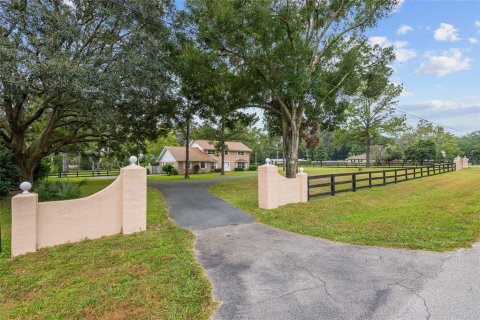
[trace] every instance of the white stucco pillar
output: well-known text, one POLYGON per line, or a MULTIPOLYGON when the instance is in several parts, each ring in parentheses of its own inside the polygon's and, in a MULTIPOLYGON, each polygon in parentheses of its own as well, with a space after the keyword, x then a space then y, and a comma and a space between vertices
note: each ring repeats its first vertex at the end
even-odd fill
POLYGON ((11 253, 12 257, 23 254, 37 251, 37 214, 38 194, 28 192, 32 184, 24 182, 20 186, 24 192, 13 197, 11 201, 12 213, 11 242, 11 253))
POLYGON ((462 158, 462 168, 468 168, 468 164, 469 160, 467 157, 463 157, 465 158, 462 158))
POLYGON ((461 170, 462 168, 463 161, 462 163, 462 157, 461 159, 458 155, 454 160, 455 165, 456 169, 456 171, 461 170))
POLYGON ((300 168, 300 172, 296 174, 296 178, 298 179, 299 183, 299 201, 302 202, 307 202, 308 200, 308 176, 307 174, 303 172, 303 168, 300 168))
POLYGON ((146 230, 147 190, 147 180, 146 169, 135 164, 136 160, 136 157, 131 157, 130 161, 132 164, 121 169, 122 197, 122 234, 128 234, 146 230))
POLYGON ((278 167, 274 165, 268 163, 259 167, 258 168, 258 195, 259 207, 263 209, 270 209, 277 208, 278 206, 278 167))

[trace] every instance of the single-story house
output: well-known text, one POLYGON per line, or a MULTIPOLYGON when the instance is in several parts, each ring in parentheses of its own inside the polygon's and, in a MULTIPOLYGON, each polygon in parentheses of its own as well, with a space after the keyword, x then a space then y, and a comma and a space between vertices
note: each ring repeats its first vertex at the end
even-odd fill
POLYGON ((347 161, 353 163, 366 163, 366 158, 367 158, 365 153, 360 155, 352 156, 348 157, 345 161, 347 161))
MULTIPOLYGON (((219 153, 215 148, 216 141, 200 140, 193 140, 190 144, 189 150, 190 164, 191 172, 206 173, 221 167, 221 158, 219 153)), ((235 168, 241 168, 245 170, 249 168, 250 158, 252 150, 242 143, 233 141, 225 141, 226 146, 224 162, 224 171, 231 171, 235 168)), ((185 173, 186 152, 185 147, 177 147, 165 146, 157 160, 162 168, 165 164, 172 164, 180 174, 185 173)))

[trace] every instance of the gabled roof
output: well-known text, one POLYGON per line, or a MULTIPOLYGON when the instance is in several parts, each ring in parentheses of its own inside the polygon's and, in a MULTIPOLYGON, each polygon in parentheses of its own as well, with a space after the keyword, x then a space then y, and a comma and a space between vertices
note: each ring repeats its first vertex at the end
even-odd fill
MULTIPOLYGON (((186 161, 186 152, 185 147, 179 146, 166 146, 162 151, 157 161, 161 162, 162 157, 168 150, 173 157, 177 161, 186 161)), ((203 152, 197 148, 189 147, 189 155, 190 161, 211 162, 217 162, 217 160, 209 155, 203 152)))
POLYGON ((351 156, 346 159, 347 160, 366 160, 366 154, 359 154, 361 155, 351 156))
MULTIPOLYGON (((226 144, 229 151, 239 151, 252 152, 252 150, 246 146, 246 145, 241 142, 233 141, 226 141, 225 144, 226 144)), ((218 143, 216 142, 218 141, 212 141, 200 139, 201 140, 195 140, 191 142, 193 143, 191 144, 196 143, 204 150, 214 150, 215 148, 214 144, 218 143)))

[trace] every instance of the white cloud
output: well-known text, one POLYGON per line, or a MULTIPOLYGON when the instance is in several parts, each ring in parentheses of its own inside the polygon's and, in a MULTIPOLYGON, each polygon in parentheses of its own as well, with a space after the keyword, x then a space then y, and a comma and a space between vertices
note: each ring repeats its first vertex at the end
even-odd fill
POLYGON ((386 37, 380 36, 369 37, 368 41, 370 45, 378 45, 381 47, 394 46, 394 52, 396 57, 396 61, 400 62, 404 62, 414 58, 417 56, 415 50, 408 48, 408 42, 404 41, 398 41, 392 42, 386 37))
POLYGON ((408 33, 409 32, 413 31, 413 28, 410 26, 406 25, 402 25, 398 28, 397 33, 399 35, 404 35, 408 33))
POLYGON ((408 89, 403 89, 400 95, 400 97, 409 97, 414 95, 414 93, 410 91, 406 90, 408 89))
POLYGON ((469 43, 472 44, 476 44, 478 43, 478 39, 473 37, 469 37, 471 38, 468 38, 469 43))
POLYGON ((397 0, 397 3, 393 11, 395 12, 399 10, 403 5, 405 2, 405 0, 397 0))
POLYGON ((382 47, 388 46, 389 45, 389 41, 388 41, 387 37, 381 36, 373 36, 368 39, 368 43, 371 45, 378 45, 382 47))
POLYGON ((480 29, 480 20, 474 22, 474 26, 479 29, 480 29))
POLYGON ((473 60, 467 57, 463 57, 462 52, 458 49, 451 49, 447 51, 444 51, 441 55, 436 55, 430 52, 427 52, 426 55, 427 60, 420 65, 415 71, 416 74, 426 74, 424 75, 432 74, 438 76, 443 76, 453 72, 456 72, 470 69, 470 65, 473 60))
POLYGON ((406 104, 407 105, 413 107, 439 111, 471 111, 480 109, 480 96, 473 96, 469 97, 465 97, 455 100, 428 100, 415 102, 406 104))
POLYGON ((453 25, 445 23, 441 23, 439 27, 439 28, 434 31, 434 39, 437 41, 458 41, 461 39, 458 35, 458 31, 453 25))
MULTIPOLYGON (((449 127, 468 132, 478 130, 478 116, 480 113, 480 96, 467 96, 446 100, 439 100, 435 99, 404 103, 399 107, 420 117, 423 117, 449 127)), ((410 117, 406 120, 413 125, 418 120, 410 117)), ((458 135, 460 132, 446 128, 446 130, 458 135)))
POLYGON ((394 43, 394 49, 396 57, 396 60, 400 62, 404 62, 414 58, 417 56, 415 50, 408 48, 407 49, 408 43, 409 42, 403 41, 397 41, 395 42, 394 43))

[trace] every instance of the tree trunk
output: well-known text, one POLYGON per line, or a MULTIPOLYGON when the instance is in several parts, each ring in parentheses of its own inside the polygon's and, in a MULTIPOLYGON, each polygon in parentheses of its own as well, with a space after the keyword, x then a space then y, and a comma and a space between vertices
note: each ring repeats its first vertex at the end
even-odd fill
POLYGON ((67 153, 63 153, 62 156, 62 173, 68 173, 69 165, 69 161, 67 153))
POLYGON ((286 176, 288 178, 295 178, 297 173, 298 165, 299 135, 300 137, 299 129, 299 125, 297 125, 297 119, 291 119, 288 124, 285 120, 282 120, 283 137, 284 147, 285 160, 286 176))
POLYGON ((225 163, 225 139, 224 134, 225 128, 224 123, 224 119, 222 116, 221 123, 221 135, 220 139, 221 147, 221 175, 225 175, 224 165, 225 163))
POLYGON ((21 180, 22 181, 27 181, 33 184, 34 182, 33 173, 39 161, 23 159, 18 159, 18 158, 14 160, 20 170, 21 180))
POLYGON ((190 123, 191 121, 189 113, 186 118, 186 129, 185 142, 186 154, 185 169, 185 173, 184 177, 185 179, 189 179, 190 170, 190 159, 189 154, 190 134, 190 123))
POLYGON ((368 134, 365 140, 366 159, 366 166, 369 167, 371 166, 371 155, 370 157, 371 151, 371 138, 368 134))

